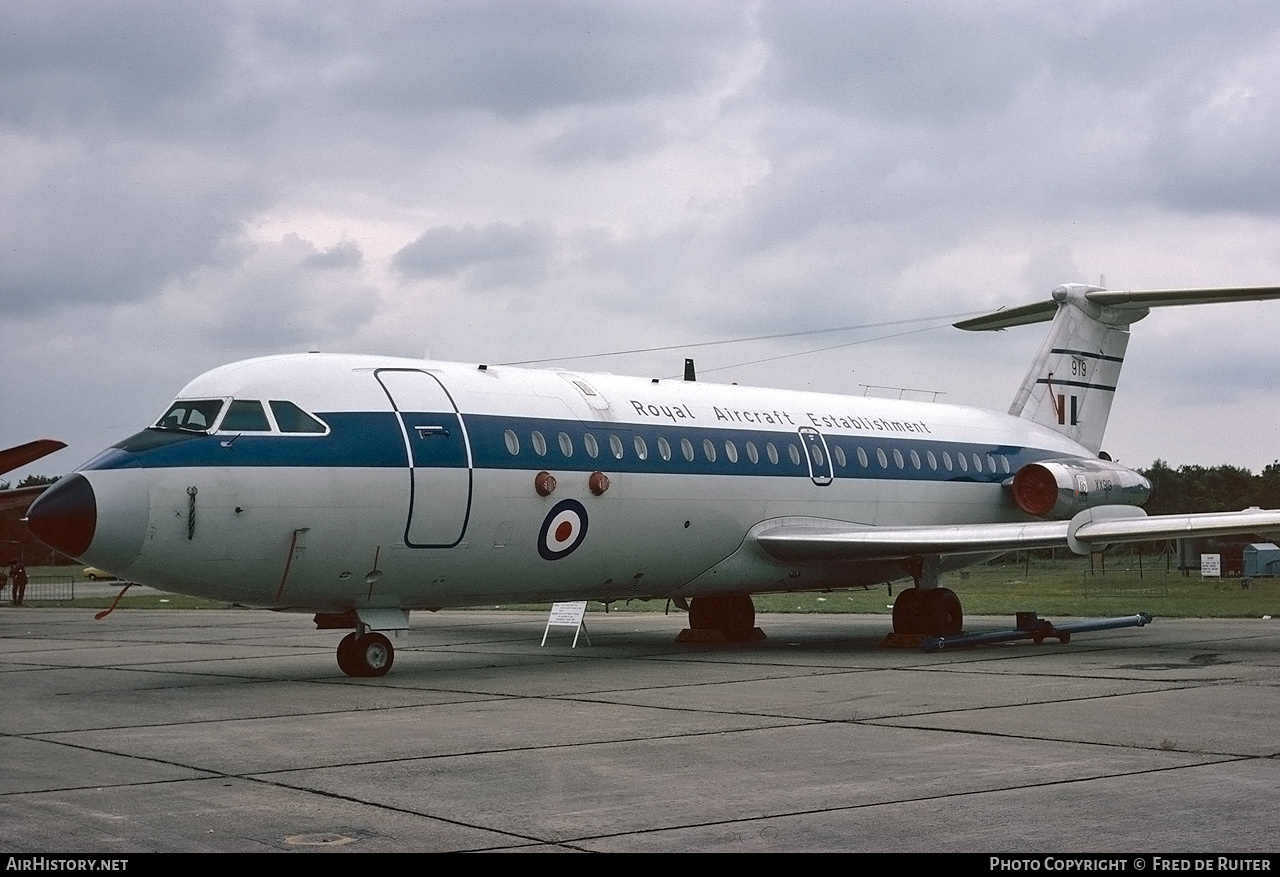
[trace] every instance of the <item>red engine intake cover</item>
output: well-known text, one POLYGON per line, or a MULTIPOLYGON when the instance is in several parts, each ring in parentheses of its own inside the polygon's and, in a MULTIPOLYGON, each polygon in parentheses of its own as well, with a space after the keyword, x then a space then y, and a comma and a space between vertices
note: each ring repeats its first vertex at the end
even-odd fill
POLYGON ((1054 507, 1058 499, 1059 486, 1053 473, 1044 467, 1034 463, 1021 467, 1015 475, 1012 486, 1012 496, 1016 505, 1027 514, 1039 517, 1048 514, 1054 507))

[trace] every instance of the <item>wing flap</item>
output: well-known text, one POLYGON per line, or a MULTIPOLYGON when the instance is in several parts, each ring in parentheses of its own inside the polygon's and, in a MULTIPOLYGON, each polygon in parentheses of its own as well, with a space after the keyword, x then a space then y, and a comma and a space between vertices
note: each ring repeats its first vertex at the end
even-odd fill
POLYGON ((1085 510, 1070 521, 1044 521, 933 526, 880 527, 832 522, 828 524, 784 524, 757 532, 756 542, 765 553, 784 562, 845 562, 901 559, 926 556, 980 554, 1068 546, 1078 553, 1101 550, 1110 544, 1184 537, 1263 533, 1280 529, 1280 510, 1249 510, 1237 512, 1147 517, 1140 508, 1108 506, 1085 510))
POLYGON ((1208 513, 1183 515, 1166 515, 1150 517, 1119 518, 1081 523, 1073 535, 1079 541, 1086 543, 1118 543, 1189 537, 1206 537, 1270 532, 1280 530, 1280 510, 1250 509, 1238 512, 1208 513))
POLYGON ((759 533, 755 539, 766 553, 785 562, 888 560, 930 555, 977 554, 1025 549, 1065 546, 1070 521, 1038 521, 1026 523, 978 524, 915 527, 801 526, 785 525, 759 533))

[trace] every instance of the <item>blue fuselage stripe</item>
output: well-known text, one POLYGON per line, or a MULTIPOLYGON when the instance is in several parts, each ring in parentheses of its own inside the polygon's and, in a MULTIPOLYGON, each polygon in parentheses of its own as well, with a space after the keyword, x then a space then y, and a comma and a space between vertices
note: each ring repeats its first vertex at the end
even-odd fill
MULTIPOLYGON (((594 471, 736 476, 811 477, 805 444, 798 432, 629 424, 595 424, 577 420, 466 414, 461 416, 475 469, 510 470, 594 471), (691 443, 694 459, 687 460, 681 440, 691 443), (516 438, 518 453, 509 451, 508 431, 516 438), (588 454, 587 435, 594 439, 597 455, 588 454), (709 440, 716 456, 710 460, 703 442, 709 440), (757 462, 750 460, 748 442, 755 447, 757 462), (777 463, 771 461, 769 444, 776 450, 777 463), (666 458, 660 439, 664 439, 671 455, 666 458), (641 440, 645 454, 641 459, 637 439, 641 440)), ((400 416, 409 432, 415 468, 466 468, 465 432, 457 427, 460 415, 450 412, 330 412, 319 415, 331 427, 328 435, 282 435, 228 434, 183 436, 163 445, 141 442, 135 452, 127 440, 85 465, 84 469, 242 467, 352 468, 403 468, 409 465, 400 416), (421 423, 445 428, 415 433, 421 423)), ((1030 462, 1065 456, 1060 452, 1013 445, 949 442, 931 438, 882 438, 822 433, 836 478, 982 482, 999 483, 1030 462), (865 453, 867 465, 860 463, 859 448, 865 453), (945 466, 944 455, 951 457, 952 467, 945 466), (936 468, 928 462, 932 452, 936 468)))

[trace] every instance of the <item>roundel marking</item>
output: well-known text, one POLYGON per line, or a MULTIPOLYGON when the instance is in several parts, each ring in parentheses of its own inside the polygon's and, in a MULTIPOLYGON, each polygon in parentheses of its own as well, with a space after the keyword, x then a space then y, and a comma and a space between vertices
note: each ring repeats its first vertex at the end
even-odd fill
POLYGON ((558 503, 551 509, 540 528, 537 547, 541 557, 550 561, 558 560, 572 553, 584 540, 588 525, 588 516, 585 508, 578 500, 566 499, 558 503))

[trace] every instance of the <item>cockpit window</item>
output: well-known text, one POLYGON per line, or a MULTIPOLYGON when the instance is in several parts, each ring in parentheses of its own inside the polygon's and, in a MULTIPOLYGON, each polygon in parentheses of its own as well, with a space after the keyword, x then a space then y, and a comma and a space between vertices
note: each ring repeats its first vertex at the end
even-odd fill
POLYGON ((217 399, 205 400, 177 400, 156 424, 154 428, 193 432, 207 432, 213 425, 224 404, 223 400, 217 399))
POLYGON ((238 432, 268 432, 272 430, 260 401, 254 400, 233 400, 219 428, 223 432, 229 431, 238 432))
POLYGON ((269 404, 278 426, 281 432, 290 433, 324 433, 327 429, 322 423, 290 401, 271 400, 269 404))

